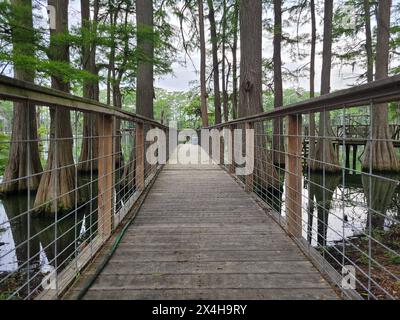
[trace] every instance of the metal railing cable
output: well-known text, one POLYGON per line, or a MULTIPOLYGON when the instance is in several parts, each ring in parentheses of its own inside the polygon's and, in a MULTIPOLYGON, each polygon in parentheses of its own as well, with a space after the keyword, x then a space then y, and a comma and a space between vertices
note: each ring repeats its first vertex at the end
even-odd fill
MULTIPOLYGON (((209 130, 228 130, 232 138, 235 129, 254 128, 254 171, 246 176, 236 176, 244 183, 246 190, 255 194, 265 206, 276 221, 282 225, 299 246, 319 268, 340 290, 344 298, 387 299, 400 299, 398 286, 400 279, 400 171, 400 141, 389 133, 389 129, 398 119, 398 114, 391 111, 400 101, 400 76, 394 76, 387 79, 340 91, 262 113, 208 127, 209 130), (339 140, 332 129, 332 121, 345 128, 349 115, 362 118, 364 122, 368 122, 368 139, 348 135, 345 129, 339 140), (317 132, 310 132, 310 117, 315 119, 317 132)), ((234 163, 223 163, 223 168, 235 176, 237 168, 244 167, 234 163)), ((225 135, 217 140, 212 143, 225 143, 225 135)))
MULTIPOLYGON (((0 186, 0 298, 5 299, 52 299, 60 297, 81 271, 95 256, 128 215, 157 175, 162 166, 146 164, 145 130, 151 127, 166 132, 169 128, 153 120, 90 100, 2 76, 0 80, 0 99, 12 101, 26 108, 35 104, 37 118, 27 120, 28 125, 21 124, 14 118, 16 131, 22 128, 28 132, 21 134, 16 134, 0 141, 0 148, 10 153, 18 148, 28 151, 17 158, 9 157, 7 166, 15 160, 29 168, 16 175, 5 174, 0 186), (36 131, 28 127, 36 123, 36 131)), ((0 167, 0 177, 4 173, 9 169, 0 167)))

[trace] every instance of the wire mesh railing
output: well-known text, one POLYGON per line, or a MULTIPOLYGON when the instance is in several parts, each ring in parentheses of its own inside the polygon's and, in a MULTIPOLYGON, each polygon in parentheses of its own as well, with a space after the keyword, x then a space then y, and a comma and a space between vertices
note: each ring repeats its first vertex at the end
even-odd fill
POLYGON ((12 132, 7 138, 0 140, 0 150, 4 151, 5 159, 0 167, 0 299, 32 299, 36 298, 51 299, 58 298, 78 275, 80 271, 95 255, 128 213, 161 167, 157 165, 147 165, 145 157, 145 130, 151 126, 166 132, 167 128, 150 119, 142 117, 89 100, 4 77, 0 77, 0 99, 14 101, 12 132))
MULTIPOLYGON (((254 146, 253 153, 254 169, 251 174, 238 176, 235 170, 240 167, 235 161, 222 166, 243 182, 246 189, 255 194, 257 199, 286 230, 315 264, 339 290, 343 298, 358 299, 400 299, 400 287, 400 142, 396 135, 392 135, 390 129, 398 120, 397 108, 400 104, 400 77, 396 76, 385 80, 334 93, 262 114, 255 115, 214 126, 209 129, 228 130, 234 137, 234 129, 254 128, 254 146), (338 126, 347 126, 350 115, 358 115, 368 122, 367 138, 347 134, 345 129, 340 137, 332 128, 332 118, 338 126)), ((228 149, 225 142, 225 154, 233 154, 232 143, 228 149)))

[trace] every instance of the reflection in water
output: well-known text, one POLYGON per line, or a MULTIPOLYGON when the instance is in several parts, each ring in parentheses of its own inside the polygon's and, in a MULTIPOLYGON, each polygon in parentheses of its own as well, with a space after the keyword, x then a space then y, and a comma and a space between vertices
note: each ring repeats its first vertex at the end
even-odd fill
POLYGON ((40 271, 42 274, 46 274, 52 272, 54 269, 54 267, 50 265, 50 264, 45 251, 43 248, 42 244, 40 242, 40 250, 39 255, 40 259, 39 263, 40 271))
POLYGON ((18 262, 15 249, 15 244, 14 239, 12 233, 11 226, 3 206, 0 205, 0 272, 12 272, 18 270, 18 262))
POLYGON ((308 219, 308 234, 307 239, 311 244, 312 236, 312 228, 315 206, 317 210, 317 242, 319 246, 326 246, 327 234, 329 222, 329 213, 332 207, 332 202, 334 193, 338 186, 341 179, 340 175, 324 175, 316 173, 312 173, 309 178, 308 219))
MULTIPOLYGON (((371 228, 376 229, 383 230, 385 227, 386 213, 392 202, 395 191, 398 184, 396 181, 397 177, 392 175, 370 176, 363 174, 362 177, 362 183, 367 200, 368 204, 370 217, 367 220, 369 225, 369 220, 370 218, 371 228)), ((366 229, 370 226, 366 225, 366 229)))
POLYGON ((89 183, 90 177, 79 178, 80 192, 84 197, 84 202, 78 205, 78 210, 61 215, 55 215, 49 218, 26 213, 33 205, 35 197, 34 192, 29 196, 30 204, 26 194, 8 196, 0 199, 0 272, 19 272, 24 283, 29 272, 31 278, 38 277, 38 272, 46 274, 54 270, 61 271, 79 253, 81 248, 95 236, 97 228, 97 183, 89 183))

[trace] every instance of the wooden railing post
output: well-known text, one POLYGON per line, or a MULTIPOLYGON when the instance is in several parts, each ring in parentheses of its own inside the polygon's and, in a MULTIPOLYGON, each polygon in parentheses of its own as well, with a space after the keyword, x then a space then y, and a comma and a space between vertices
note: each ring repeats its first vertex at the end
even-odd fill
POLYGON ((286 194, 286 210, 288 233, 295 237, 302 237, 302 163, 301 159, 302 145, 302 139, 301 135, 302 125, 302 115, 289 115, 287 118, 287 144, 286 163, 287 167, 286 172, 285 186, 286 194))
MULTIPOLYGON (((246 122, 245 127, 246 135, 246 165, 248 165, 247 161, 255 161, 254 156, 254 148, 249 148, 247 147, 250 143, 250 139, 252 139, 256 137, 251 137, 247 134, 247 130, 251 130, 254 129, 254 124, 251 122, 246 122)), ((246 184, 245 182, 247 192, 253 192, 253 170, 250 174, 246 175, 246 184)), ((253 147, 254 145, 254 140, 253 142, 253 147)))
POLYGON ((165 149, 166 155, 166 160, 168 163, 169 159, 169 128, 165 128, 164 130, 166 137, 166 142, 165 140, 166 145, 165 149))
POLYGON ((144 128, 144 124, 137 121, 136 126, 136 166, 135 175, 136 187, 138 191, 144 190, 145 184, 145 162, 144 128))
POLYGON ((235 126, 233 125, 229 126, 229 127, 231 138, 231 144, 228 151, 230 153, 229 155, 231 163, 229 166, 229 173, 231 174, 235 174, 235 168, 234 153, 234 149, 235 139, 234 134, 235 126))
POLYGON ((220 130, 219 134, 220 148, 220 165, 224 165, 225 141, 224 130, 223 126, 220 130), (222 136, 222 140, 221 138, 222 136))
POLYGON ((106 239, 111 235, 112 228, 113 208, 113 192, 114 188, 113 181, 113 168, 114 164, 113 155, 114 151, 113 144, 114 129, 113 128, 113 116, 108 115, 100 116, 98 132, 99 132, 99 137, 98 178, 98 231, 100 236, 106 239))

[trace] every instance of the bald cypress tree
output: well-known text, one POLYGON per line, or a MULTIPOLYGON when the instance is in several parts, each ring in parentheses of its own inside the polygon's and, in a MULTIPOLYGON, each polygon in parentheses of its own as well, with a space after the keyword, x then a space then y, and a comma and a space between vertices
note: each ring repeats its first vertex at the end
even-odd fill
POLYGON ((139 55, 137 79, 136 102, 136 112, 141 115, 151 118, 154 116, 153 111, 154 87, 153 80, 154 76, 153 61, 154 56, 153 27, 153 0, 136 0, 136 14, 138 33, 137 31, 137 36, 139 55))
MULTIPOLYGON (((10 193, 28 190, 32 191, 37 189, 40 181, 40 174, 42 170, 39 153, 36 114, 36 106, 27 102, 15 102, 13 110, 13 120, 10 151, 7 165, 4 173, 3 182, 0 186, 0 193, 10 193)), ((35 54, 35 37, 33 29, 32 10, 32 0, 12 0, 11 5, 12 11, 11 24, 14 64, 14 78, 29 82, 34 82, 35 72, 31 69, 27 68, 27 64, 21 63, 21 61, 25 61, 33 58, 35 54)))
POLYGON ((204 9, 202 0, 198 0, 199 22, 200 46, 200 57, 201 55, 200 70, 201 103, 201 107, 202 123, 203 127, 208 127, 208 112, 207 103, 206 80, 206 49, 205 40, 204 17, 204 9))
MULTIPOLYGON (((75 189, 75 169, 73 155, 73 139, 70 114, 69 110, 53 106, 50 110, 51 123, 50 128, 50 143, 47 162, 45 171, 41 179, 35 201, 35 208, 39 211, 46 213, 53 213, 57 211, 63 211, 72 208, 75 204, 75 192, 71 192, 75 189)), ((50 41, 49 56, 50 60, 62 63, 69 64, 70 60, 68 43, 63 39, 63 35, 68 34, 68 0, 48 0, 49 5, 55 6, 56 12, 56 30, 51 30, 50 41)), ((55 72, 51 77, 51 88, 66 92, 70 92, 70 84, 64 80, 62 74, 55 72)))
POLYGON ((215 123, 217 124, 221 123, 221 102, 220 87, 219 80, 220 82, 219 73, 218 45, 217 30, 213 0, 207 0, 208 4, 209 11, 208 18, 209 16, 211 38, 212 50, 213 79, 214 89, 214 97, 215 119, 215 123))
MULTIPOLYGON (((388 121, 388 104, 377 104, 372 107, 372 112, 371 116, 372 126, 371 131, 372 141, 368 141, 364 155, 362 166, 364 170, 372 169, 374 171, 399 171, 399 162, 391 138, 388 121)), ((375 80, 380 80, 388 77, 389 59, 390 22, 392 0, 378 0, 378 18, 376 60, 376 69, 375 80)))
MULTIPOLYGON (((238 118, 243 117, 263 112, 262 103, 262 0, 248 0, 240 2, 240 32, 241 52, 240 75, 239 103, 238 118)), ((265 194, 265 189, 279 183, 276 171, 273 166, 271 156, 267 149, 267 141, 263 123, 255 123, 255 136, 256 138, 254 155, 256 160, 254 174, 254 184, 265 194)))
MULTIPOLYGON (((99 7, 98 0, 94 0, 94 17, 91 21, 90 12, 90 0, 81 0, 81 9, 82 35, 84 42, 82 49, 82 65, 83 69, 94 75, 97 75, 96 61, 96 44, 92 39, 97 32, 96 23, 98 17, 99 7)), ((93 137, 98 137, 98 127, 97 115, 85 113, 83 117, 83 136, 80 157, 79 156, 78 170, 83 172, 98 169, 98 161, 93 159, 98 159, 98 139, 93 137)), ((98 81, 86 81, 83 85, 83 97, 99 101, 99 86, 98 81)))
MULTIPOLYGON (((319 126, 319 136, 317 142, 315 153, 315 160, 311 164, 311 169, 314 171, 324 171, 333 173, 340 171, 338 159, 332 143, 333 132, 331 124, 329 111, 320 113, 319 126)), ((326 0, 324 6, 324 29, 323 52, 323 56, 321 78, 321 96, 330 93, 331 80, 332 58, 333 28, 333 0, 326 0)))

